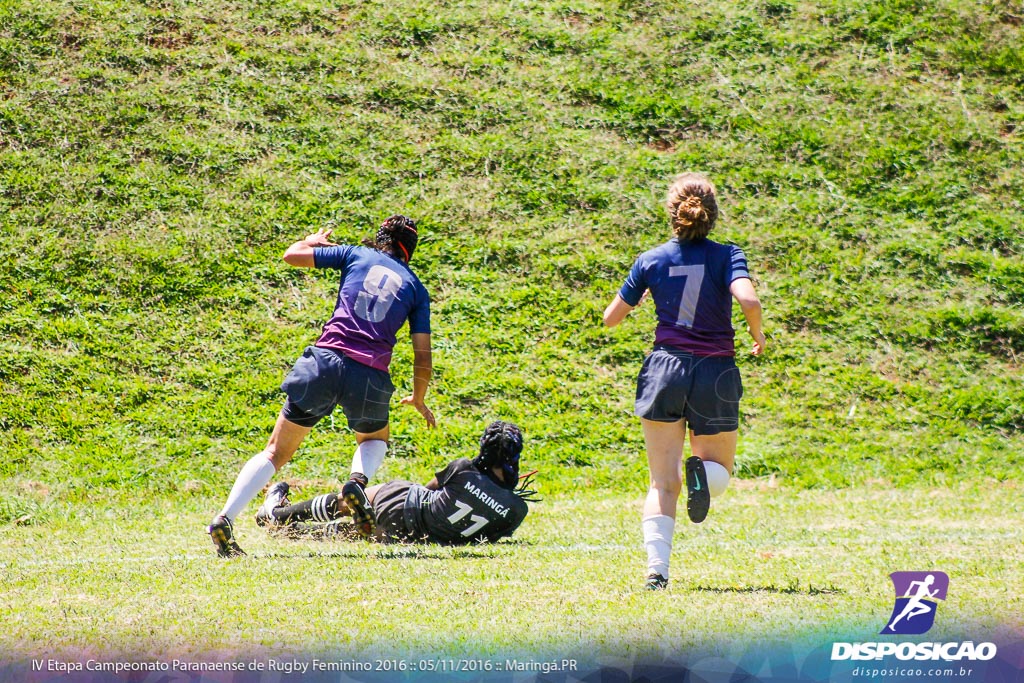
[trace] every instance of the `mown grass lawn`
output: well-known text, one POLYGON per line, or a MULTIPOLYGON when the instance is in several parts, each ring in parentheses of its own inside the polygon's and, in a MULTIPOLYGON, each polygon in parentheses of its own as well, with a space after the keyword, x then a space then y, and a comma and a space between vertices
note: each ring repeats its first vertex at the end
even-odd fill
POLYGON ((248 556, 231 562, 218 559, 202 530, 207 513, 196 501, 153 500, 136 507, 121 503, 75 510, 61 526, 8 527, 0 540, 0 565, 4 578, 0 649, 8 653, 208 657, 219 653, 308 654, 342 652, 357 655, 425 653, 500 656, 510 653, 591 654, 632 657, 681 652, 726 652, 740 644, 871 639, 883 626, 893 605, 889 572, 936 569, 950 575, 950 589, 929 638, 1020 638, 1024 632, 1021 496, 1017 485, 973 485, 942 489, 862 487, 838 492, 792 490, 739 481, 702 525, 679 525, 674 548, 672 585, 666 594, 640 591, 643 564, 638 529, 639 499, 616 491, 556 495, 537 505, 514 540, 476 547, 382 546, 359 541, 272 539, 246 516, 237 527, 248 556))

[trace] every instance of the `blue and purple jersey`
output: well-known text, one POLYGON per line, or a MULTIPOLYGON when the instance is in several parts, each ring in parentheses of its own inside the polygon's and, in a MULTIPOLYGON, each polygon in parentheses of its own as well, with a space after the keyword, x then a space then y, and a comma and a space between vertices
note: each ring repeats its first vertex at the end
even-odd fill
POLYGON ((658 322, 655 334, 655 345, 665 345, 703 356, 735 356, 734 333, 731 320, 732 298, 728 288, 734 280, 749 277, 746 258, 738 246, 720 244, 707 239, 681 242, 673 240, 641 254, 633 265, 619 295, 628 305, 637 306, 645 290, 650 289, 658 322))
POLYGON ((316 268, 330 268, 342 271, 335 311, 324 327, 316 346, 340 351, 357 362, 382 370, 388 370, 398 331, 408 318, 410 334, 430 333, 429 295, 423 285, 405 263, 376 250, 360 246, 340 245, 314 248, 314 264, 316 268))

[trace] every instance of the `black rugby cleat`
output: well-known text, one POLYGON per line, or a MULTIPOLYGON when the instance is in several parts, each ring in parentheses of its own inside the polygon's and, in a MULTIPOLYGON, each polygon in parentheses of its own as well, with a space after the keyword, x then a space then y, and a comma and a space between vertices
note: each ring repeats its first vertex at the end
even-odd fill
POLYGON ((229 558, 243 556, 246 554, 240 547, 235 540, 233 534, 233 527, 231 521, 223 515, 218 515, 206 529, 216 547, 217 553, 220 557, 229 558))
POLYGON ((708 490, 706 473, 703 461, 698 456, 692 456, 686 460, 685 472, 687 492, 687 512, 690 520, 695 523, 700 523, 706 518, 710 505, 710 494, 708 490))
POLYGON ((342 496, 351 513, 356 531, 364 538, 371 538, 375 532, 376 520, 372 507, 368 501, 364 488, 358 481, 348 480, 341 489, 342 496))

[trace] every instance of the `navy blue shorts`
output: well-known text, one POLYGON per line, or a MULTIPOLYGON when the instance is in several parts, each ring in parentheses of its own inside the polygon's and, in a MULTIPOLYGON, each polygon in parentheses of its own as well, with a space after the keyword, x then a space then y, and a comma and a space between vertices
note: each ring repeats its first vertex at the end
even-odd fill
POLYGON ((390 398, 395 389, 388 372, 367 366, 330 349, 308 346, 280 386, 288 397, 283 413, 286 419, 302 426, 312 427, 322 418, 331 414, 340 403, 350 428, 359 433, 373 433, 388 426, 390 398))
POLYGON ((743 392, 741 378, 733 357, 718 357, 698 356, 668 347, 658 346, 647 357, 638 376, 634 414, 642 418, 662 422, 674 422, 684 418, 695 435, 712 435, 738 430, 739 404, 743 392))

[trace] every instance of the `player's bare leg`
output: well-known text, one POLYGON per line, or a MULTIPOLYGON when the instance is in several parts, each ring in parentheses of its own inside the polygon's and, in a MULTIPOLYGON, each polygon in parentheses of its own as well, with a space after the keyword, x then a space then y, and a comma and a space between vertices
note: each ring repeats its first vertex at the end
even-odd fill
POLYGON ((650 473, 650 487, 644 503, 642 525, 645 545, 648 556, 648 570, 646 588, 655 590, 667 587, 669 562, 678 500, 682 487, 682 458, 686 434, 685 422, 681 420, 673 423, 659 422, 641 419, 650 473))
POLYGON ((684 421, 668 423, 641 419, 650 473, 650 486, 643 510, 644 516, 663 515, 675 518, 678 498, 681 492, 682 482, 682 472, 681 463, 686 434, 684 421))
POLYGON ((290 461, 306 436, 312 431, 312 427, 305 427, 294 423, 284 418, 283 414, 279 414, 272 433, 264 450, 277 471, 290 461))

